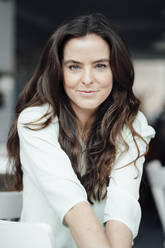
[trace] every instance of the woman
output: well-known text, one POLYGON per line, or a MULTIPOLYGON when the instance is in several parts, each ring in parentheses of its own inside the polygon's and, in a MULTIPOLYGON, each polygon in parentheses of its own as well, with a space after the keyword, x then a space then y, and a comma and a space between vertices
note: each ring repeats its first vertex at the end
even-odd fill
POLYGON ((137 236, 141 215, 140 206, 138 202, 139 194, 139 188, 144 160, 144 156, 148 148, 148 143, 154 135, 154 129, 147 124, 147 120, 139 110, 139 101, 134 95, 132 89, 134 77, 134 70, 126 46, 109 21, 101 14, 93 14, 86 16, 80 16, 59 27, 49 40, 43 51, 40 61, 32 78, 25 87, 19 99, 16 109, 16 120, 10 132, 8 143, 9 157, 13 159, 16 172, 16 188, 21 190, 23 186, 23 207, 21 221, 45 222, 50 224, 55 232, 56 248, 72 248, 76 247, 85 248, 109 247, 114 248, 128 248, 132 246, 132 240, 137 236))

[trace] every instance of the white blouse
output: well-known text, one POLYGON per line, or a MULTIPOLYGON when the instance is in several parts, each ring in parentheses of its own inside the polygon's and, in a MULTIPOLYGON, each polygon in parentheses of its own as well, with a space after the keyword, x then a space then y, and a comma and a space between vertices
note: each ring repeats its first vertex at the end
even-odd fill
MULTIPOLYGON (((59 127, 57 116, 49 126, 41 130, 33 131, 26 128, 24 124, 37 120, 46 113, 48 109, 48 104, 37 107, 30 107, 21 112, 18 121, 18 131, 20 143, 20 156, 23 173, 23 208, 21 217, 21 221, 26 222, 45 222, 52 226, 55 235, 56 243, 56 248, 77 248, 70 232, 69 228, 64 225, 63 220, 66 213, 75 205, 80 202, 88 202, 86 191, 80 182, 71 165, 71 161, 67 155, 62 149, 58 141, 59 127)), ((143 170, 144 156, 140 157, 136 164, 141 175, 136 179, 137 174, 137 170, 133 164, 118 170, 118 168, 129 163, 137 157, 137 150, 130 132, 127 128, 123 128, 123 136, 129 145, 129 150, 120 156, 123 146, 119 145, 117 158, 113 169, 110 176, 110 182, 107 191, 107 197, 101 202, 96 201, 92 207, 102 225, 109 220, 118 220, 125 224, 131 230, 134 239, 137 235, 141 217, 141 209, 138 201, 139 197, 139 188, 143 170)), ((147 121, 143 113, 139 111, 133 125, 136 131, 149 143, 150 139, 154 137, 155 133, 154 129, 148 125, 147 121)), ((136 138, 141 154, 145 153, 146 145, 138 138, 136 138)), ((37 126, 32 126, 32 128, 37 128, 37 126)), ((43 122, 43 120, 37 122, 43 122)))

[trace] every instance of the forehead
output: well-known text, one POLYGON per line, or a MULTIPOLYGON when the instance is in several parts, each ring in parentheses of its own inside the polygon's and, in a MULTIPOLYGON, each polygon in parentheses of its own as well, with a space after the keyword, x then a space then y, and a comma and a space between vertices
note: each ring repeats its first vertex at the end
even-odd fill
POLYGON ((79 57, 79 60, 88 59, 92 59, 109 58, 110 54, 110 51, 108 43, 103 39, 99 36, 95 34, 89 34, 87 35, 82 37, 74 38, 71 39, 65 44, 64 49, 63 56, 64 60, 67 59, 78 59, 79 57))

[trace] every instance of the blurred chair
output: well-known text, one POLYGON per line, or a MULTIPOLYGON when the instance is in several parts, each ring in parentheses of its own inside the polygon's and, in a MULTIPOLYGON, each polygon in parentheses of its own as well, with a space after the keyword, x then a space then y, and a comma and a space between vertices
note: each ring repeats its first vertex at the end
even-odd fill
POLYGON ((7 155, 3 154, 2 155, 0 150, 0 174, 6 174, 8 166, 8 160, 7 155))
POLYGON ((48 224, 44 223, 25 223, 21 222, 5 221, 0 221, 0 247, 3 248, 55 248, 55 244, 54 237, 51 227, 48 224))
MULTIPOLYGON (((158 160, 154 160, 150 162, 149 162, 146 167, 146 172, 150 183, 151 189, 154 199, 158 212, 162 226, 164 234, 165 236, 165 167, 160 164, 162 163, 158 160)), ((164 242, 164 248, 165 248, 165 240, 164 242)))
POLYGON ((0 219, 7 220, 15 219, 19 219, 21 214, 22 206, 22 192, 14 191, 8 191, 4 192, 0 192, 0 219))

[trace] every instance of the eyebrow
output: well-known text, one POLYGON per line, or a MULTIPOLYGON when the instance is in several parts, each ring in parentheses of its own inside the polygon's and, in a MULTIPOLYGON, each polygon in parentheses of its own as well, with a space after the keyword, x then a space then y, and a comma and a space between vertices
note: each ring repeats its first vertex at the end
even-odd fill
MULTIPOLYGON (((69 60, 64 61, 64 65, 66 65, 71 63, 78 64, 82 65, 83 63, 82 62, 71 59, 69 60)), ((98 59, 100 60, 93 61, 92 64, 94 64, 102 62, 110 62, 110 59, 98 59)))

